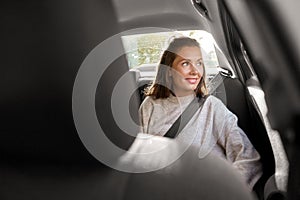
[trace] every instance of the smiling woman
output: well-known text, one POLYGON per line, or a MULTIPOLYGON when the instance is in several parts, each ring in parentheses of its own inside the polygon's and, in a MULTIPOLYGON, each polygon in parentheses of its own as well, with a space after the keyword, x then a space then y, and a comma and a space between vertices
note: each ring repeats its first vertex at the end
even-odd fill
POLYGON ((211 153, 219 156, 229 161, 242 175, 251 189, 253 187, 262 174, 262 168, 260 160, 260 156, 251 143, 244 132, 237 126, 237 117, 227 109, 221 101, 212 96, 206 97, 205 72, 202 60, 202 56, 199 43, 194 39, 186 37, 181 37, 173 40, 163 54, 159 65, 157 75, 155 80, 146 93, 146 97, 140 108, 141 128, 140 132, 155 135, 164 136, 182 113, 195 98, 207 98, 202 107, 197 110, 188 123, 179 134, 177 139, 181 142, 186 143, 190 143, 199 150, 199 157, 203 158, 211 153))
POLYGON ((204 71, 201 52, 199 47, 193 46, 185 46, 187 47, 182 47, 178 52, 176 57, 173 62, 173 69, 175 70, 172 70, 170 76, 173 77, 174 87, 174 93, 178 96, 184 96, 195 93, 194 92, 194 90, 196 90, 201 79, 204 85, 206 83, 202 80, 206 79, 203 77, 204 71))
MULTIPOLYGON (((220 69, 217 54, 218 45, 210 33, 203 30, 183 30, 181 31, 172 29, 152 27, 133 29, 126 31, 122 34, 122 40, 126 55, 130 71, 134 74, 139 90, 141 101, 145 98, 144 92, 145 88, 153 82, 155 78, 156 70, 164 49, 167 47, 171 40, 177 37, 182 37, 184 36, 192 38, 196 40, 200 43, 202 60, 201 61, 204 65, 206 74, 205 81, 210 89, 213 84, 214 86, 213 80, 219 72, 220 69)), ((225 99, 224 103, 226 103, 225 99)))
POLYGON ((161 98, 167 98, 172 94, 178 96, 184 96, 192 94, 196 91, 196 95, 201 96, 205 95, 206 93, 205 77, 204 68, 201 61, 202 60, 202 56, 199 43, 194 39, 189 38, 185 37, 180 37, 182 38, 177 38, 172 41, 169 46, 164 52, 161 59, 155 81, 146 93, 146 95, 155 97, 156 99, 161 98))

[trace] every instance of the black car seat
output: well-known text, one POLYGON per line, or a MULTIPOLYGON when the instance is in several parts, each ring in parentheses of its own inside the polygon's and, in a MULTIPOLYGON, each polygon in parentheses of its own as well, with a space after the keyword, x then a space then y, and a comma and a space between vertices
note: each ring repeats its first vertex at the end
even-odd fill
MULTIPOLYGON (((224 162, 216 158, 209 156, 202 160, 196 159, 197 152, 191 148, 175 162, 168 167, 152 172, 136 174, 117 171, 101 163, 90 154, 79 138, 73 118, 72 107, 72 95, 74 82, 81 63, 93 48, 107 38, 118 33, 118 26, 111 1, 83 0, 62 0, 24 1, 11 0, 13 1, 2 1, 0 9, 1 41, 0 118, 1 122, 0 133, 0 200, 31 200, 70 199, 75 200, 114 199, 118 200, 147 199, 252 199, 251 195, 243 186, 237 174, 224 162)), ((133 136, 126 135, 115 123, 110 105, 113 86, 122 74, 129 70, 123 56, 111 64, 105 72, 105 76, 100 79, 95 97, 96 102, 95 107, 98 119, 109 139, 122 149, 127 150, 135 140, 133 136)), ((173 141, 157 139, 157 143, 169 144, 177 149, 182 147, 173 141)), ((132 114, 137 113, 138 101, 137 97, 132 97, 132 114)), ((143 167, 136 163, 128 162, 124 164, 137 168, 143 167)), ((155 162, 167 156, 161 153, 160 157, 149 160, 155 162)), ((116 158, 115 162, 124 163, 116 158)), ((132 82, 128 79, 128 88, 132 82)), ((90 89, 83 85, 84 90, 90 89)), ((90 77, 86 77, 87 83, 90 77)))

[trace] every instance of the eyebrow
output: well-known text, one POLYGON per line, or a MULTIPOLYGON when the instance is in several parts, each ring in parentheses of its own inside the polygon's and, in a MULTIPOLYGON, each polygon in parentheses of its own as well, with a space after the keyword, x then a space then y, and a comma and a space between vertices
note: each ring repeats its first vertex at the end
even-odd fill
MULTIPOLYGON (((192 60, 183 58, 179 61, 182 61, 187 60, 185 61, 192 62, 190 61, 192 60)), ((201 58, 196 61, 202 61, 204 59, 202 58, 201 58)))

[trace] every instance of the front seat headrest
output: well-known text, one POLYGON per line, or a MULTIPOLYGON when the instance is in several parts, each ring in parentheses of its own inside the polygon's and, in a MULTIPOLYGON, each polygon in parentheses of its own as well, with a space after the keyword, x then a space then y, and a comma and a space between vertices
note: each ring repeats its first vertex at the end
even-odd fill
MULTIPOLYGON (((72 116, 72 94, 74 82, 79 68, 84 59, 93 48, 110 36, 118 33, 117 21, 110 1, 102 2, 98 4, 93 1, 71 1, 46 0, 32 3, 27 2, 11 1, 2 4, 0 9, 1 15, 1 25, 2 29, 1 34, 1 69, 0 90, 1 94, 0 107, 1 132, 0 149, 2 159, 27 160, 42 162, 60 161, 65 162, 83 162, 93 159, 83 145, 77 133, 72 116), (105 27, 105 31, 102 30, 105 23, 110 25, 105 27)), ((107 113, 104 123, 112 129, 110 138, 119 138, 115 134, 119 136, 122 132, 114 127, 114 123, 107 113)), ((106 75, 112 77, 101 80, 100 85, 109 88, 118 76, 114 76, 113 72, 106 75)), ((108 100, 100 90, 100 104, 97 108, 106 111, 108 100), (101 104, 102 100, 106 103, 101 104)), ((118 62, 118 73, 125 73, 127 66, 124 58, 118 62)), ((128 147, 132 139, 128 141, 116 141, 121 146, 128 147)), ((115 68, 112 63, 111 69, 115 68)))

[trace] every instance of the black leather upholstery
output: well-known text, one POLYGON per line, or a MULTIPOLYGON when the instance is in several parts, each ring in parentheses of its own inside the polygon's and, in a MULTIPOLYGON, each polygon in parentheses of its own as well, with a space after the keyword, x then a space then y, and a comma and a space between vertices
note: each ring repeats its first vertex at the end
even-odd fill
POLYGON ((275 176, 276 175, 272 175, 268 180, 266 183, 264 190, 264 199, 269 200, 285 200, 287 199, 286 195, 287 194, 282 191, 280 191, 276 185, 275 176))
POLYGON ((106 37, 117 33, 117 27, 113 26, 103 32, 103 22, 112 23, 116 21, 112 13, 113 9, 109 2, 85 1, 49 1, 7 1, 1 2, 1 29, 6 31, 1 31, 1 78, 0 82, 1 100, 0 108, 1 112, 1 134, 0 145, 2 157, 9 159, 20 159, 41 162, 59 161, 82 162, 93 160, 82 145, 75 128, 72 113, 72 93, 74 81, 78 70, 85 56, 106 37))

